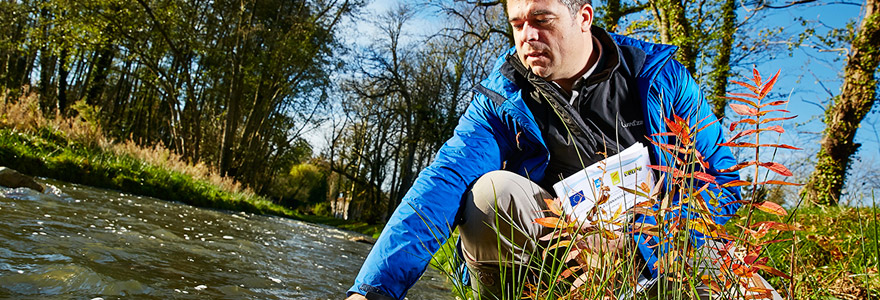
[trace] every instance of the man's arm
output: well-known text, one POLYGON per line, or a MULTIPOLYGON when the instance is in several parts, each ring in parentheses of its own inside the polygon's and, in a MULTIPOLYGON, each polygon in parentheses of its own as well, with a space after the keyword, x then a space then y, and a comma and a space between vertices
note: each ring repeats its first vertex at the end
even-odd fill
POLYGON ((448 238, 455 224, 455 218, 461 205, 461 199, 468 185, 481 175, 500 168, 503 154, 508 149, 503 134, 494 131, 505 126, 499 121, 495 105, 484 96, 478 94, 460 119, 453 137, 445 143, 430 166, 421 172, 411 188, 390 218, 377 242, 366 259, 349 293, 365 294, 372 293, 388 296, 394 299, 402 299, 408 290, 418 279, 424 271, 432 256, 448 238))

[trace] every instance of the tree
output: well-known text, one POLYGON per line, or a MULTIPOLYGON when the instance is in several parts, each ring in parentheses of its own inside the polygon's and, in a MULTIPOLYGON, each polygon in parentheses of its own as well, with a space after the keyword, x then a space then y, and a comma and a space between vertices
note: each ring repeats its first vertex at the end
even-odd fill
POLYGON ((864 15, 852 41, 844 70, 844 81, 839 95, 834 98, 826 110, 824 121, 826 125, 817 157, 817 166, 801 193, 810 202, 822 205, 838 205, 852 158, 861 145, 854 142, 854 138, 861 122, 877 101, 877 86, 876 75, 880 61, 880 49, 876 46, 880 44, 880 0, 867 0, 863 7, 864 15))

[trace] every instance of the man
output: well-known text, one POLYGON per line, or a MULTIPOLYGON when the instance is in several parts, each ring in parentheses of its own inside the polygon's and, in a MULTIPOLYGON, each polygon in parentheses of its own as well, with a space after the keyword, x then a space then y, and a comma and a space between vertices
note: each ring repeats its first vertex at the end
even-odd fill
MULTIPOLYGON (((460 245, 471 276, 470 284, 482 293, 498 295, 499 261, 527 264, 528 258, 523 252, 537 249, 532 241, 549 231, 533 223, 534 218, 542 217, 552 184, 603 158, 598 152, 612 155, 638 142, 648 145, 647 136, 666 130, 663 118, 674 114, 707 124, 715 120, 697 85, 681 64, 672 59, 676 47, 648 43, 608 33, 592 25, 594 10, 589 0, 509 0, 506 6, 515 39, 515 48, 499 58, 491 75, 475 88, 476 95, 456 127, 454 135, 439 151, 434 162, 422 172, 393 215, 365 262, 348 295, 353 299, 401 299, 424 271, 432 255, 448 237, 454 226, 460 226, 460 245), (495 232, 515 232, 498 239, 495 232), (496 218, 506 220, 496 224, 496 218)), ((723 140, 720 126, 716 123, 697 134, 696 146, 713 168, 706 170, 721 184, 738 178, 738 174, 717 172, 735 164, 729 149, 715 145, 723 140)), ((637 234, 597 245, 612 251, 627 242, 635 243, 647 267, 657 260, 655 241, 637 234)), ((739 205, 723 205, 740 199, 739 189, 719 189, 714 186, 708 191, 721 196, 716 222, 723 224, 739 205)), ((652 163, 663 165, 675 164, 658 149, 651 145, 652 163)), ((657 277, 657 269, 649 266, 644 273, 648 277, 657 277)), ((641 216, 637 220, 652 223, 654 218, 641 216)), ((665 143, 666 137, 651 137, 665 143)))

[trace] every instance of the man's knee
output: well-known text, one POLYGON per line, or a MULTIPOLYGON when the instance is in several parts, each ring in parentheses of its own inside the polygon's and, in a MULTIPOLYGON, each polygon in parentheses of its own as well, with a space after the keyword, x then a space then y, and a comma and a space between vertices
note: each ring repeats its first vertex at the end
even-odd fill
POLYGON ((518 197, 510 197, 522 188, 517 183, 519 175, 508 171, 499 170, 490 172, 483 175, 473 184, 469 193, 468 201, 473 202, 471 209, 477 209, 486 214, 493 215, 496 208, 502 211, 506 211, 509 206, 510 201, 518 197))

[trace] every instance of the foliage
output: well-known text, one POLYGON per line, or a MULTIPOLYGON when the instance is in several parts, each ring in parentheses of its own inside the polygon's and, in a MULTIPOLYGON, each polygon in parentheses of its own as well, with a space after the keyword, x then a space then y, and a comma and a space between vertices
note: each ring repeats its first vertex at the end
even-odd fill
POLYGON ((287 153, 298 151, 298 140, 303 132, 324 119, 320 114, 326 102, 330 74, 341 64, 336 55, 343 47, 337 41, 338 22, 363 5, 362 1, 277 0, 261 1, 102 0, 88 1, 54 0, 2 1, 2 21, 0 25, 0 85, 5 93, 3 102, 26 94, 21 86, 35 83, 41 96, 39 106, 45 117, 71 113, 75 102, 81 101, 93 108, 94 115, 83 116, 92 124, 100 127, 110 140, 131 140, 139 146, 163 145, 187 161, 196 164, 202 162, 262 193, 274 175, 285 172, 297 161, 287 153))

